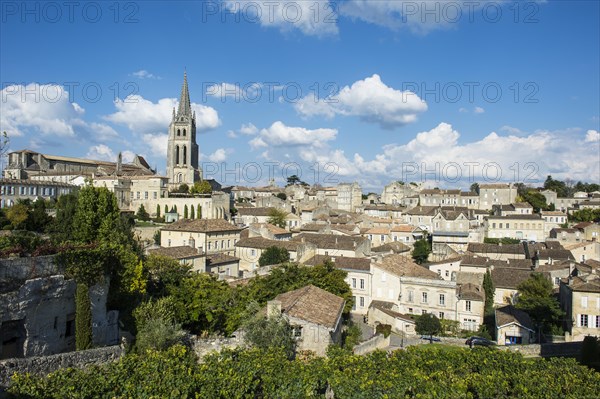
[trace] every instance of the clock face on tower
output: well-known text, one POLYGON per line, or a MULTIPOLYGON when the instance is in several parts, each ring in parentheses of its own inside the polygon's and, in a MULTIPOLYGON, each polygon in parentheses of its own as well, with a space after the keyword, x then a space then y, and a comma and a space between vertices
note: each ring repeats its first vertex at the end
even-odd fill
POLYGON ((173 116, 169 128, 167 158, 167 175, 171 187, 179 187, 182 183, 191 186, 202 178, 198 163, 199 146, 196 142, 196 123, 195 112, 192 112, 187 77, 187 73, 184 73, 184 79, 177 111, 173 108, 173 116))

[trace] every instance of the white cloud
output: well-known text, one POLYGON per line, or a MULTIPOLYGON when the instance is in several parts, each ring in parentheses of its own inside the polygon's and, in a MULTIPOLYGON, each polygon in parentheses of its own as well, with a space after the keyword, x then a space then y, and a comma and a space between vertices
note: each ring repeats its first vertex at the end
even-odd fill
MULTIPOLYGON (((123 99, 118 99, 114 102, 117 112, 103 117, 107 120, 114 123, 126 125, 132 132, 140 134, 149 133, 154 133, 160 131, 167 131, 172 118, 173 108, 177 108, 177 100, 173 98, 164 98, 155 103, 145 99, 139 95, 131 95, 123 99)), ((199 104, 192 103, 192 108, 196 113, 196 122, 197 128, 200 132, 216 128, 221 124, 217 111, 213 108, 199 104)))
POLYGON ((247 123, 249 124, 242 124, 241 128, 239 130, 240 133, 246 135, 254 135, 258 132, 258 128, 253 124, 251 123, 247 123))
POLYGON ((409 0, 349 0, 339 3, 339 15, 388 28, 395 31, 406 29, 414 33, 423 35, 438 29, 451 29, 461 22, 466 23, 477 18, 483 18, 480 9, 490 3, 495 3, 489 11, 488 20, 501 5, 497 0, 483 0, 476 2, 457 2, 434 0, 417 1, 409 0))
POLYGON ((466 108, 462 107, 460 109, 459 107, 459 112, 462 113, 467 113, 468 111, 466 108))
POLYGON ((319 37, 337 35, 338 31, 336 7, 332 6, 329 0, 298 1, 296 0, 266 1, 238 0, 226 0, 224 3, 229 12, 241 14, 244 21, 258 23, 262 26, 277 28, 282 32, 287 32, 298 30, 306 35, 319 37))
POLYGON ((161 79, 161 77, 155 75, 147 71, 142 69, 132 73, 131 75, 136 77, 140 79, 161 79))
POLYGON ((229 148, 220 148, 216 150, 211 154, 206 157, 209 161, 218 163, 226 161, 229 155, 230 155, 234 152, 233 149, 229 148))
POLYGON ((100 145, 93 146, 89 148, 87 153, 86 158, 94 160, 115 161, 117 157, 111 148, 103 144, 98 144, 100 145))
POLYGON ((221 83, 211 84, 207 86, 205 94, 213 97, 220 98, 223 103, 226 99, 230 98, 237 102, 256 102, 262 94, 261 89, 263 84, 256 82, 248 83, 242 86, 237 83, 231 83, 223 82, 221 83))
POLYGON ((125 163, 132 163, 136 155, 134 152, 127 150, 123 151, 122 152, 122 162, 125 163))
POLYGON ((262 129, 258 135, 249 142, 251 148, 255 149, 263 147, 307 146, 319 147, 323 147, 326 142, 336 139, 337 134, 337 130, 322 128, 313 130, 300 127, 294 127, 286 126, 282 121, 276 121, 268 128, 262 129))
POLYGON ((511 134, 516 135, 520 135, 526 133, 521 130, 521 129, 514 127, 506 125, 505 125, 500 128, 500 131, 504 131, 511 134))
POLYGON ((476 114, 481 114, 485 112, 485 109, 481 107, 475 107, 473 112, 476 114))
POLYGON ((81 106, 70 101, 69 92, 59 85, 41 85, 34 82, 25 86, 21 85, 6 86, 0 93, 1 98, 0 105, 0 131, 6 131, 12 137, 19 137, 27 135, 38 135, 57 138, 74 138, 81 135, 85 135, 97 140, 105 140, 118 137, 117 132, 111 127, 105 124, 85 122, 82 118, 85 112, 81 106))
POLYGON ((339 175, 343 181, 357 180, 364 187, 373 187, 387 183, 393 177, 398 179, 412 181, 430 181, 439 186, 459 186, 468 187, 470 178, 479 181, 521 181, 538 185, 549 174, 556 178, 587 181, 600 179, 597 146, 590 146, 588 140, 600 140, 596 131, 589 131, 584 138, 578 128, 559 131, 539 130, 529 134, 517 136, 510 134, 502 136, 493 131, 481 139, 460 143, 460 133, 447 123, 441 123, 431 130, 417 133, 414 138, 405 144, 388 144, 383 147, 382 151, 369 160, 358 154, 345 154, 343 150, 326 147, 300 147, 297 154, 313 168, 316 161, 322 169, 328 163, 335 163, 335 175, 339 175))
POLYGON ((413 92, 396 90, 384 84, 378 74, 372 76, 355 82, 350 86, 343 87, 338 94, 316 101, 313 95, 308 95, 295 104, 296 111, 304 116, 319 116, 331 117, 338 115, 357 116, 364 121, 378 124, 382 127, 389 129, 417 121, 417 114, 427 110, 427 104, 413 92))
POLYGON ((155 134, 147 133, 142 136, 143 141, 149 149, 152 154, 157 157, 164 159, 166 159, 167 154, 168 140, 168 134, 155 134))
POLYGON ((599 132, 595 130, 588 130, 586 134, 585 142, 600 142, 600 132, 599 132))

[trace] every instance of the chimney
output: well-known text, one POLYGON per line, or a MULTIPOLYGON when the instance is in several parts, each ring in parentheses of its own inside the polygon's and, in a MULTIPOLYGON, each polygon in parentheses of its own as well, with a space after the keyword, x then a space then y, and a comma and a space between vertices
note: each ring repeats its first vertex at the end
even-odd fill
POLYGON ((281 301, 274 299, 275 300, 268 301, 267 304, 267 317, 281 315, 282 311, 282 306, 281 301))

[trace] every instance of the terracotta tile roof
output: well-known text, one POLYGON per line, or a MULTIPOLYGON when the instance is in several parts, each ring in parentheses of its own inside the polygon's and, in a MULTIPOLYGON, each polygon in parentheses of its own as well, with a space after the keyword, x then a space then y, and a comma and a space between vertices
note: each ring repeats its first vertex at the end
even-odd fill
POLYGON ((533 263, 531 259, 517 259, 499 260, 495 259, 493 260, 489 260, 488 264, 494 267, 507 268, 522 269, 531 270, 533 266, 533 263))
POLYGON ((497 254, 512 254, 525 255, 525 251, 522 244, 507 244, 501 245, 481 243, 468 243, 467 251, 473 253, 488 254, 492 255, 497 254))
POLYGON ((328 234, 322 234, 302 233, 292 238, 291 242, 308 242, 316 245, 317 248, 324 249, 350 250, 354 250, 359 246, 368 240, 362 237, 356 237, 328 234))
POLYGON ((390 229, 389 228, 381 227, 372 227, 374 228, 370 228, 366 233, 367 234, 371 234, 382 235, 380 234, 386 235, 390 233, 390 229))
POLYGON ((314 266, 323 264, 326 260, 330 261, 334 264, 336 268, 349 270, 364 271, 370 271, 370 259, 366 258, 343 257, 343 256, 332 257, 325 255, 316 255, 308 260, 303 264, 314 266))
POLYGON ((312 231, 317 232, 321 231, 327 227, 327 224, 323 223, 308 223, 301 226, 300 231, 312 231))
POLYGON ((238 215, 243 216, 263 216, 267 217, 269 216, 271 211, 276 208, 266 207, 256 207, 254 208, 239 208, 238 211, 238 215))
POLYGON ((522 282, 526 280, 531 276, 532 270, 509 268, 504 268, 496 267, 491 271, 491 275, 493 283, 495 288, 501 288, 516 289, 518 285, 522 282))
POLYGON ((219 253, 215 254, 207 255, 206 259, 206 263, 207 267, 209 266, 213 266, 235 262, 239 262, 240 259, 236 257, 228 255, 224 253, 219 253))
POLYGON ((466 283, 459 286, 459 295, 461 299, 479 301, 485 301, 485 294, 481 286, 470 283, 466 283))
POLYGON ((251 223, 250 226, 256 228, 265 228, 270 232, 273 234, 277 235, 284 234, 290 234, 290 232, 278 226, 268 223, 251 223))
POLYGON ((457 285, 470 284, 477 286, 482 286, 483 282, 484 274, 482 273, 471 272, 458 271, 456 274, 456 281, 457 285))
POLYGON ((441 277, 436 273, 426 268, 415 263, 410 257, 405 254, 394 254, 385 257, 380 261, 376 262, 374 265, 390 273, 399 277, 414 277, 430 279, 441 280, 441 277))
POLYGON ((391 232, 411 232, 418 228, 417 227, 412 225, 404 224, 402 225, 398 225, 394 226, 391 228, 391 232))
POLYGON ((375 308, 390 316, 401 319, 408 322, 415 323, 415 315, 407 314, 403 314, 393 310, 395 304, 385 301, 373 300, 369 307, 375 308))
POLYGON ((575 277, 570 281, 569 286, 573 291, 584 292, 600 292, 600 277, 595 276, 595 277, 586 279, 581 277, 575 277))
POLYGON ((408 246, 400 242, 396 241, 384 244, 383 245, 371 248, 372 253, 373 252, 383 252, 402 253, 407 252, 411 250, 412 249, 408 246))
POLYGON ((307 321, 316 324, 324 326, 331 330, 335 329, 340 320, 345 303, 344 299, 312 285, 309 285, 302 288, 282 294, 278 295, 275 299, 281 302, 282 313, 292 317, 307 321))
POLYGON ((290 240, 286 241, 278 240, 271 240, 266 238, 260 237, 251 237, 247 238, 241 239, 234 245, 237 247, 244 248, 248 248, 265 249, 273 246, 287 249, 289 251, 297 251, 298 247, 302 245, 302 243, 290 240))
POLYGON ((148 253, 152 255, 157 255, 170 257, 178 260, 199 257, 204 255, 198 251, 200 250, 187 246, 175 246, 173 247, 162 247, 148 250, 148 253))
POLYGON ((487 257, 474 255, 468 255, 468 254, 462 256, 461 266, 469 265, 476 266, 489 266, 489 261, 491 260, 487 257))
POLYGON ((531 319, 527 313, 523 311, 518 309, 511 305, 507 305, 496 309, 495 311, 496 315, 496 326, 499 327, 505 326, 512 323, 516 323, 532 331, 534 330, 534 325, 531 319))
POLYGON ((509 188, 509 184, 497 183, 490 183, 486 184, 479 184, 479 188, 482 189, 505 189, 509 188))
POLYGON ((420 215, 433 216, 438 208, 437 206, 417 206, 405 212, 406 214, 411 215, 420 215))
POLYGON ((162 228, 162 230, 169 231, 174 231, 205 232, 219 232, 228 231, 233 232, 242 230, 241 228, 234 225, 223 219, 182 219, 162 228))

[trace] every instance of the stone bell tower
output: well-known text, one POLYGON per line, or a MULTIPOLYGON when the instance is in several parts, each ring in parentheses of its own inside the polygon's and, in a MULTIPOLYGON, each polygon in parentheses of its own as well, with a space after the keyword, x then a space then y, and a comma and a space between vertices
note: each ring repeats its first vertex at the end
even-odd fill
POLYGON ((177 112, 173 108, 173 114, 169 129, 167 157, 167 175, 171 188, 176 188, 185 183, 191 187, 197 181, 201 180, 202 173, 198 165, 199 152, 199 148, 196 142, 196 116, 194 111, 192 113, 187 78, 187 74, 184 72, 184 79, 177 112))

